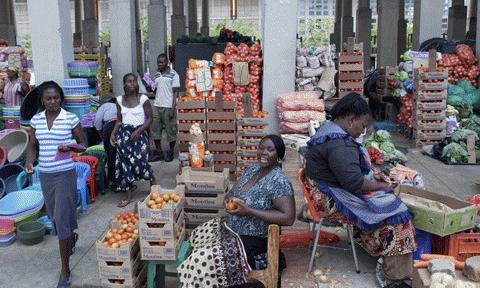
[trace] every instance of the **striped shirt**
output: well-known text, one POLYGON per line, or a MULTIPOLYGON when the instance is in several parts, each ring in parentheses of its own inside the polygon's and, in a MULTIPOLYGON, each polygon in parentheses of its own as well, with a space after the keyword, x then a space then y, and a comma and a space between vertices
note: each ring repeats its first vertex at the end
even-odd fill
POLYGON ((37 114, 31 119, 30 124, 33 129, 35 129, 35 135, 39 144, 39 170, 44 173, 52 173, 71 170, 74 169, 74 164, 72 158, 58 161, 54 160, 57 152, 58 146, 70 144, 72 141, 72 131, 80 122, 76 115, 65 110, 61 109, 60 113, 54 121, 50 130, 48 130, 47 119, 44 111, 37 114))
POLYGON ((158 107, 171 108, 173 107, 173 88, 180 87, 180 83, 179 76, 175 70, 171 69, 169 71, 163 74, 159 72, 155 73, 153 79, 156 84, 157 89, 156 90, 156 94, 154 104, 154 106, 158 107))
POLYGON ((5 107, 12 107, 21 106, 22 104, 22 97, 20 93, 21 93, 22 89, 22 79, 20 78, 15 79, 17 80, 11 81, 7 79, 5 84, 4 89, 5 107))

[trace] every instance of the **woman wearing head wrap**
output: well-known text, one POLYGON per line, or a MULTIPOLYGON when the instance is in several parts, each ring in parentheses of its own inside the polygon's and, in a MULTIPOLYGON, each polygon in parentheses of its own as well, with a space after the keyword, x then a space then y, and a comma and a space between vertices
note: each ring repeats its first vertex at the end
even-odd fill
MULTIPOLYGON (((224 204, 229 214, 226 218, 214 219, 203 224, 193 230, 190 239, 193 249, 191 256, 179 267, 180 281, 190 287, 233 287, 245 284, 247 280, 246 277, 251 269, 265 269, 260 265, 267 262, 268 227, 270 223, 282 226, 291 226, 295 219, 295 205, 292 184, 282 170, 281 163, 285 155, 285 146, 282 139, 276 135, 268 135, 261 140, 257 152, 258 164, 248 166, 235 185, 225 198, 224 204), (229 205, 231 201, 235 204, 233 208, 229 205), (188 269, 195 266, 194 270, 188 269)), ((286 267, 283 255, 281 253, 279 267, 280 271, 286 267)))
POLYGON ((7 77, 5 80, 4 86, 2 89, 0 86, 0 91, 3 91, 5 102, 5 107, 11 108, 12 107, 20 107, 23 101, 23 97, 28 93, 29 89, 28 84, 23 81, 19 76, 19 71, 13 67, 9 67, 7 70, 7 77))

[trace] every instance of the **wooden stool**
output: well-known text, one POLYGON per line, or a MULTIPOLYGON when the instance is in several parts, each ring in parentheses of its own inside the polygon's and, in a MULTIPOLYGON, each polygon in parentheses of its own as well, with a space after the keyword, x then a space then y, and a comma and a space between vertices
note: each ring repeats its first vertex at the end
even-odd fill
POLYGON ((155 276, 157 279, 156 284, 160 283, 161 286, 155 288, 162 288, 166 287, 165 284, 165 277, 177 277, 179 273, 175 272, 165 272, 165 265, 174 265, 177 267, 182 263, 183 263, 190 253, 192 248, 188 241, 183 241, 180 248, 179 254, 176 260, 151 260, 147 261, 147 288, 154 288, 154 282, 155 276), (155 274, 158 270, 158 275, 155 274))
POLYGON ((279 226, 274 224, 270 224, 268 230, 268 251, 267 253, 268 257, 267 264, 267 268, 263 270, 254 270, 250 272, 249 277, 255 279, 259 281, 267 288, 277 288, 278 282, 279 256, 279 226))

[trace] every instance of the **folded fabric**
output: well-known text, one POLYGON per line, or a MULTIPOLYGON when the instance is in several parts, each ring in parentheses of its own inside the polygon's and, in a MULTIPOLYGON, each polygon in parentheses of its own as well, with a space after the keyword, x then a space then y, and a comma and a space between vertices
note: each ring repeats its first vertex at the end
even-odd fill
MULTIPOLYGON (((60 161, 65 160, 71 158, 71 156, 70 152, 63 152, 57 151, 56 155, 55 156, 54 161, 60 161)), ((73 144, 69 144, 65 145, 66 147, 77 150, 78 151, 85 151, 86 149, 83 145, 72 143, 73 144)))

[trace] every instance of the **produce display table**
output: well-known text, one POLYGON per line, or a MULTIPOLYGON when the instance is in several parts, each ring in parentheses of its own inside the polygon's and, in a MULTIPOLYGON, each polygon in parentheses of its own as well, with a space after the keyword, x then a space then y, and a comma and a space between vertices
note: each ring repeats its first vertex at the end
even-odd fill
POLYGON ((154 280, 156 275, 156 287, 165 287, 165 277, 177 277, 179 273, 173 272, 165 272, 165 265, 173 265, 178 266, 183 263, 190 253, 192 248, 188 241, 184 241, 181 246, 177 260, 151 260, 147 261, 147 288, 154 288, 154 280))

